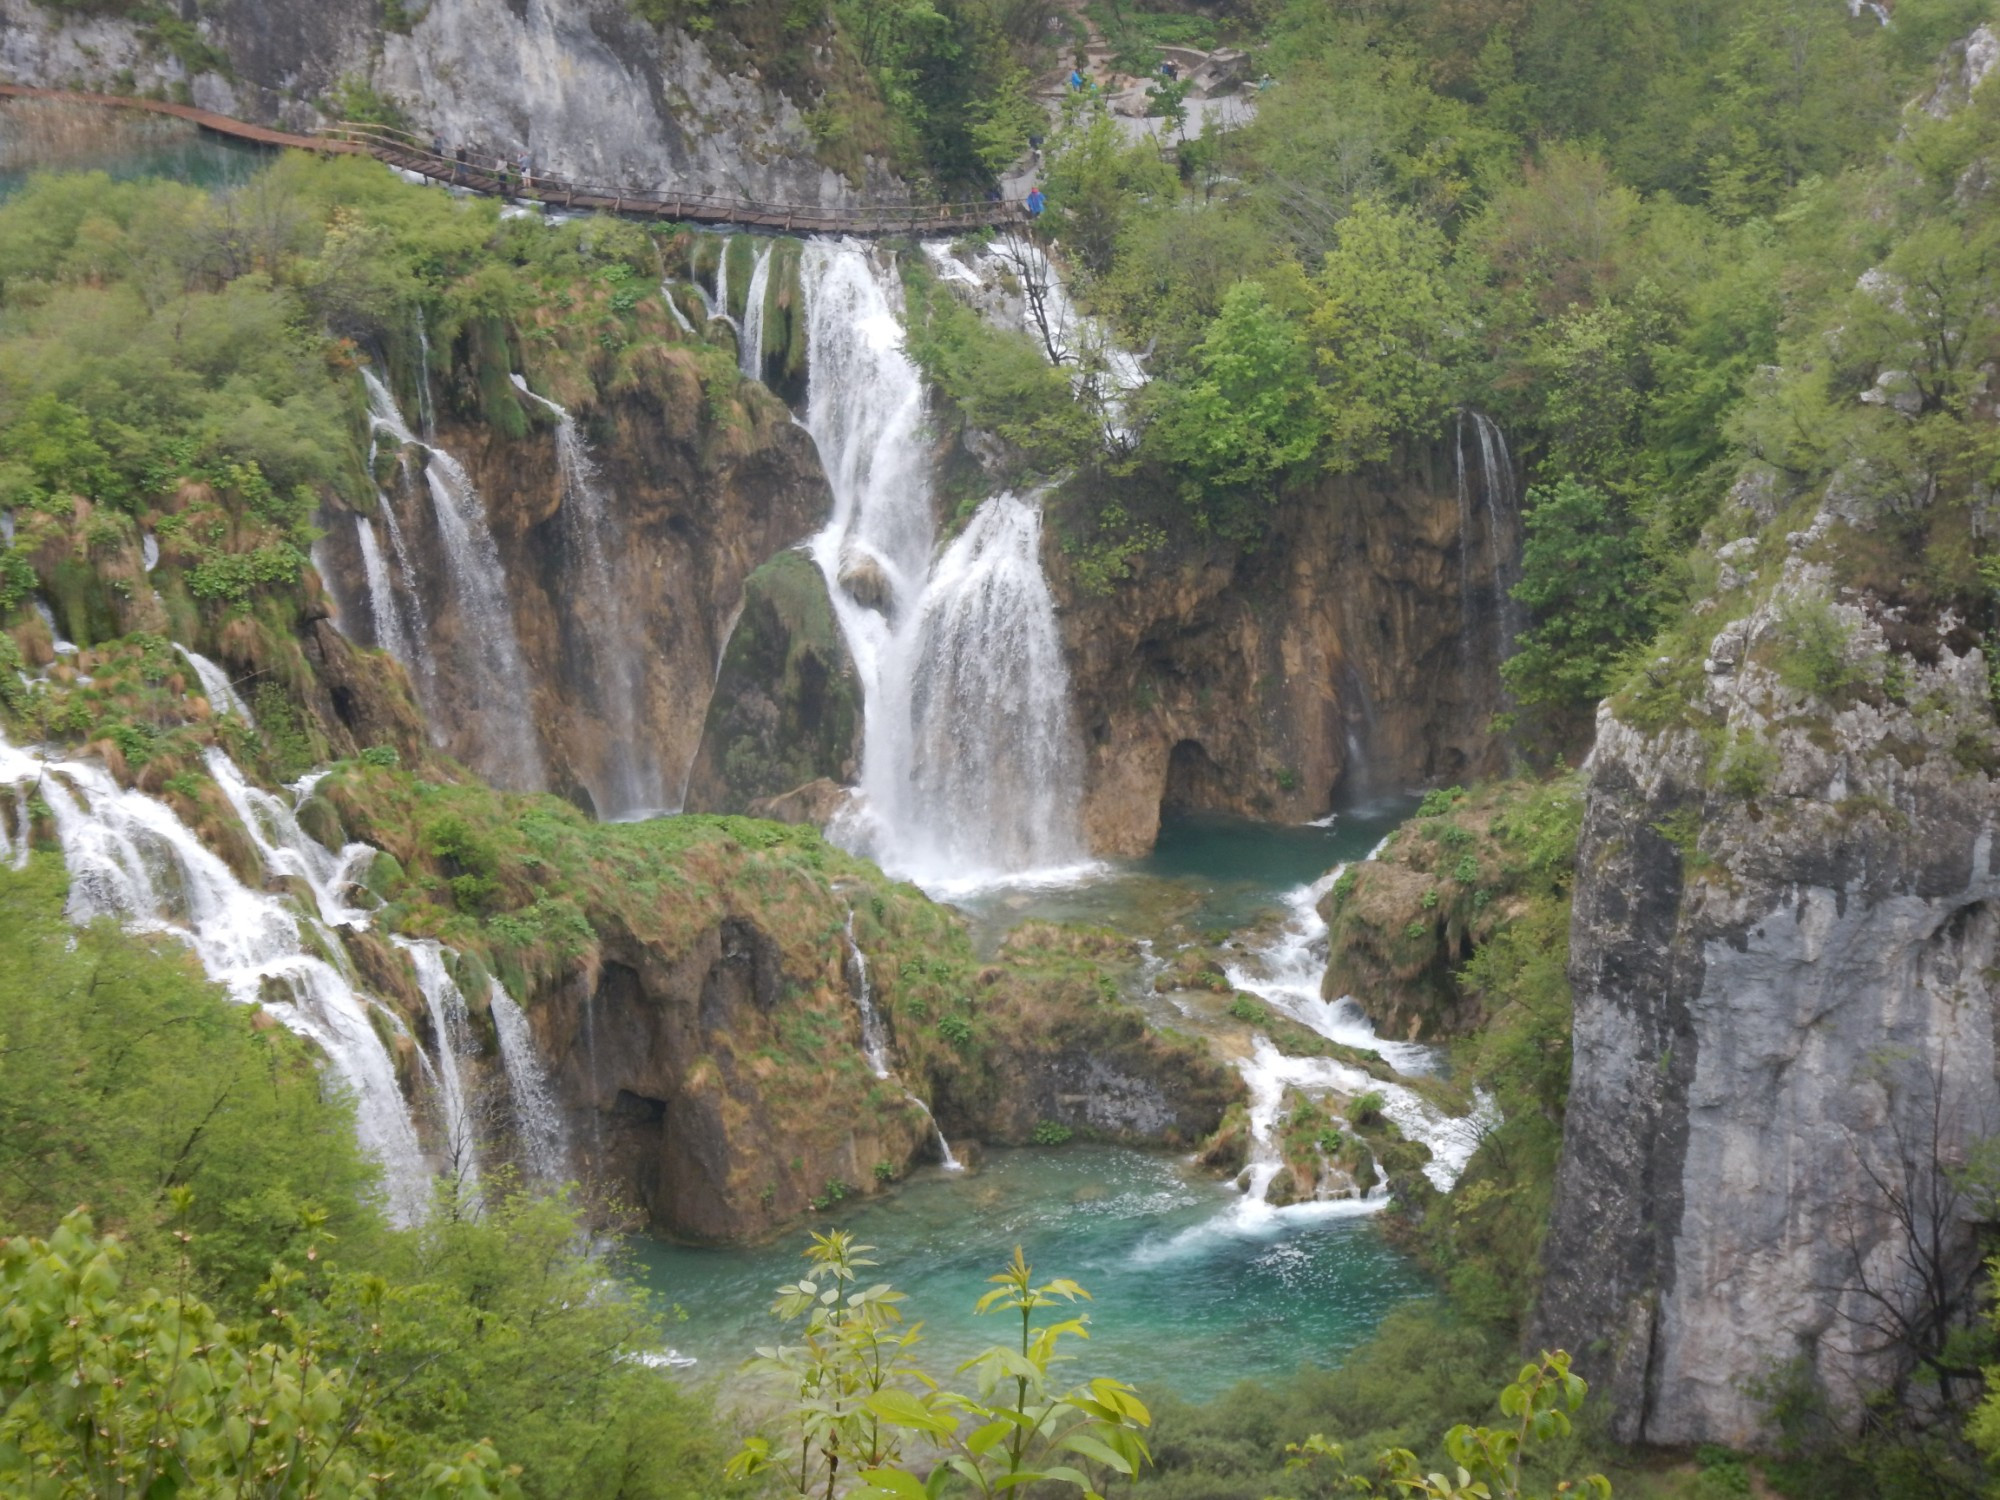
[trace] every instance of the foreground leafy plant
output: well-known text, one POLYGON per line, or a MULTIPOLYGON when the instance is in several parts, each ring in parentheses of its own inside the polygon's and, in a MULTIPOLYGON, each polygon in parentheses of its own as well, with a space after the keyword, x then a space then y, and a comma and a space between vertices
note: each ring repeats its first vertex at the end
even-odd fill
POLYGON ((1600 1474, 1556 1482, 1551 1490, 1531 1488, 1523 1473, 1524 1462, 1536 1446, 1570 1437, 1573 1429, 1570 1414, 1581 1408, 1588 1385, 1570 1370, 1571 1358, 1565 1351, 1544 1352, 1539 1362, 1523 1365, 1515 1381, 1501 1390, 1499 1406, 1512 1425, 1490 1428, 1460 1424, 1447 1431, 1444 1441, 1453 1472, 1426 1472, 1416 1454, 1406 1449, 1387 1450, 1375 1458, 1376 1478, 1350 1474, 1343 1446, 1316 1435, 1289 1448, 1288 1468, 1331 1467, 1334 1491, 1366 1496, 1424 1497, 1428 1500, 1540 1500, 1544 1497, 1577 1495, 1610 1500, 1611 1483, 1600 1474))
POLYGON ((862 1496, 878 1500, 934 1500, 955 1486, 988 1498, 1025 1484, 1060 1483, 1100 1500, 1099 1479, 1080 1464, 1132 1479, 1151 1458, 1142 1435, 1152 1418, 1129 1386, 1114 1379, 1097 1379, 1058 1394, 1051 1385, 1064 1337, 1088 1338, 1086 1315, 1035 1326, 1037 1313, 1090 1299, 1087 1290, 1065 1278, 1037 1284, 1019 1248, 975 1310, 1019 1315, 1019 1340, 991 1346, 958 1367, 958 1375, 976 1375, 973 1394, 943 1389, 914 1361, 921 1325, 902 1326, 901 1295, 885 1283, 856 1289, 859 1269, 875 1264, 845 1231, 813 1236, 808 1277, 780 1288, 772 1313, 788 1321, 804 1318, 804 1340, 797 1346, 761 1348, 751 1367, 780 1372, 797 1384, 798 1400, 790 1417, 798 1442, 795 1459, 759 1436, 748 1439, 728 1467, 731 1478, 781 1472, 790 1492, 832 1500, 847 1477, 859 1477, 862 1496))

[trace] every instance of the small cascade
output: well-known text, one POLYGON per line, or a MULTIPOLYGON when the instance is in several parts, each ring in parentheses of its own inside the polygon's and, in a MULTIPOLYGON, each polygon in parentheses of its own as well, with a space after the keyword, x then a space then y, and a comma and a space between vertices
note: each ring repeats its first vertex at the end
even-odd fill
POLYGON ((4 859, 9 869, 18 871, 26 868, 32 856, 32 815, 30 811, 30 791, 19 791, 15 797, 16 827, 11 831, 0 821, 0 859, 4 859))
MULTIPOLYGON (((346 972, 321 954, 344 954, 335 933, 316 916, 296 911, 288 900, 249 888, 160 801, 119 787, 103 768, 88 762, 47 760, 0 741, 0 783, 34 787, 50 810, 71 878, 68 913, 75 922, 115 916, 137 931, 169 934, 187 943, 209 976, 242 1004, 262 1004, 279 1021, 317 1045, 355 1100, 357 1139, 382 1166, 391 1218, 406 1225, 423 1216, 430 1181, 415 1127, 397 1083, 395 1067, 375 1022, 395 1020, 360 994, 346 972)), ((245 821, 259 850, 287 848, 290 835, 253 816, 245 821)))
POLYGON ((482 751, 479 768, 492 780, 512 790, 540 790, 545 778, 530 708, 531 692, 513 623, 508 582, 478 494, 467 472, 449 453, 417 438, 405 423, 388 389, 372 371, 362 370, 375 430, 407 448, 421 447, 427 456, 423 469, 446 560, 449 581, 466 619, 459 638, 466 643, 454 667, 470 676, 466 697, 478 727, 472 742, 482 751))
POLYGON ((479 1174, 480 1123, 466 1081, 463 1061, 473 1050, 469 1012, 462 994, 445 965, 441 947, 434 941, 411 941, 399 937, 392 940, 410 958, 426 1007, 436 1050, 434 1069, 443 1121, 446 1155, 442 1174, 468 1196, 475 1192, 479 1174))
POLYGON ((858 243, 815 241, 806 246, 802 268, 811 356, 806 417, 834 491, 834 513, 811 544, 861 679, 866 718, 861 795, 830 831, 842 842, 937 890, 1073 869, 1083 858, 1078 834, 1081 750, 1076 742, 1053 602, 1040 568, 1040 512, 1035 497, 995 495, 932 567, 935 538, 922 378, 904 350, 893 281, 858 243))
MULTIPOLYGON (((204 763, 244 827, 269 874, 298 878, 311 890, 320 919, 335 926, 367 927, 367 914, 347 900, 377 852, 370 844, 353 843, 333 852, 306 834, 296 819, 295 806, 249 782, 229 757, 212 747, 204 753, 204 763)), ((302 779, 293 789, 297 802, 302 802, 320 778, 316 775, 302 779)))
MULTIPOLYGON (((892 1074, 888 1045, 872 996, 872 986, 865 954, 854 937, 855 916, 851 908, 846 925, 846 972, 859 1016, 864 1056, 878 1079, 889 1080, 892 1074)), ((963 1165, 956 1157, 927 1103, 906 1089, 905 1098, 922 1112, 930 1125, 944 1169, 951 1172, 963 1171, 963 1165)))
POLYGON ((212 709, 217 713, 233 713, 247 724, 254 725, 255 721, 244 701, 236 691, 227 673, 219 664, 179 643, 175 643, 175 649, 193 668, 212 709))
MULTIPOLYGON (((1373 1092, 1384 1100, 1383 1112, 1407 1138, 1425 1143, 1433 1153, 1424 1173, 1440 1191, 1448 1191, 1497 1117, 1490 1098, 1479 1094, 1469 1116, 1449 1116, 1411 1088, 1333 1059, 1291 1057, 1279 1052, 1265 1036, 1256 1037, 1252 1057, 1238 1063, 1251 1094, 1250 1123, 1253 1146, 1245 1213, 1253 1217, 1272 1213, 1263 1196, 1281 1166, 1275 1143, 1277 1116, 1287 1087, 1310 1093, 1333 1092, 1349 1097, 1373 1092)), ((1276 1010, 1336 1043, 1372 1051, 1405 1076, 1434 1073, 1440 1056, 1431 1046, 1379 1038, 1351 997, 1328 1003, 1319 993, 1327 956, 1328 929, 1316 907, 1347 867, 1340 866, 1317 881, 1286 894, 1290 917, 1248 962, 1224 966, 1230 986, 1255 995, 1276 1010)), ((1372 1204, 1387 1198, 1382 1188, 1365 1200, 1372 1204)))
POLYGON ((570 1157, 567 1135, 553 1089, 535 1044, 526 1014, 497 981, 492 980, 488 1000, 512 1103, 515 1134, 527 1174, 542 1182, 559 1182, 568 1176, 570 1157))
POLYGON ((142 561, 146 572, 151 573, 157 568, 160 558, 160 549, 157 537, 152 531, 146 531, 142 538, 142 561))
POLYGON ((48 604, 38 596, 33 602, 33 607, 49 632, 52 644, 52 650, 58 655, 75 654, 79 648, 62 635, 52 611, 48 604))
POLYGON ((767 243, 758 255, 748 289, 739 345, 739 363, 743 374, 749 379, 762 381, 763 375, 763 350, 765 318, 771 260, 776 244, 774 240, 767 243))
POLYGON ((657 811, 666 803, 661 773, 648 748, 651 739, 639 715, 645 687, 640 631, 631 623, 613 574, 612 559, 620 550, 617 528, 585 440, 569 410, 530 390, 518 372, 510 377, 519 391, 558 418, 556 445, 562 485, 561 513, 565 533, 582 575, 575 597, 595 603, 578 613, 593 667, 591 682, 599 711, 610 729, 611 753, 607 780, 589 788, 599 816, 612 819, 657 811))
POLYGON ((677 327, 684 333, 693 337, 696 331, 693 325, 679 306, 670 281, 663 280, 660 287, 660 292, 668 310, 677 327))
POLYGON ((373 527, 367 517, 357 512, 354 516, 358 547, 363 563, 364 575, 368 590, 371 622, 376 646, 407 666, 412 660, 410 637, 403 623, 401 610, 386 562, 379 548, 373 527))

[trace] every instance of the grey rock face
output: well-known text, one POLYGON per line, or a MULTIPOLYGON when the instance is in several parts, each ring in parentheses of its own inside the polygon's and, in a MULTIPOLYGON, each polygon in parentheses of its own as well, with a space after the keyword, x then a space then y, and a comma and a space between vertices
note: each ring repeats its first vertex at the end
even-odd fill
MULTIPOLYGON (((2000 1132, 1993 973, 2000 960, 2000 788, 1983 656, 1951 617, 1916 623, 1874 600, 1826 605, 1848 629, 1848 662, 1863 682, 1836 707, 1793 691, 1766 665, 1791 598, 1828 597, 1829 579, 1796 555, 1786 559, 1775 597, 1719 630, 1699 710, 1723 730, 1643 733, 1601 710, 1572 912, 1575 1066, 1536 1339, 1575 1350, 1627 1442, 1753 1444, 1763 1436, 1766 1406, 1749 1387, 1786 1366, 1806 1371, 1841 1415, 1903 1374, 1907 1361, 1870 1331, 1866 1286, 1904 1300, 1915 1293, 1884 1185, 1905 1182, 1901 1159, 1960 1161, 1971 1141, 2000 1132)), ((1947 1262, 1968 1280, 1977 1267, 1971 1225, 1956 1217, 1942 1228, 1947 1262)), ((1745 596, 1723 594, 1715 614, 1744 613, 1745 596)))
POLYGON ((404 109, 418 130, 488 156, 532 154, 537 172, 640 195, 710 194, 792 205, 828 206, 908 196, 888 172, 871 164, 859 188, 819 163, 800 105, 748 72, 728 73, 686 32, 657 30, 633 16, 623 0, 433 0, 405 34, 380 30, 374 0, 221 0, 203 7, 198 32, 230 61, 233 76, 189 72, 128 20, 66 17, 27 0, 0 0, 0 75, 24 83, 108 90, 127 71, 140 91, 186 85, 200 107, 304 131, 324 122, 322 96, 346 78, 366 82, 404 109))

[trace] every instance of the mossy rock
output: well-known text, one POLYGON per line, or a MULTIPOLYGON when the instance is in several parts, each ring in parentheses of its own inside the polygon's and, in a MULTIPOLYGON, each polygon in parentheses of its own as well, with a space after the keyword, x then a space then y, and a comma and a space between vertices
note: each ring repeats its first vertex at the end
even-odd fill
POLYGON ((860 684, 818 569, 804 553, 786 552, 764 564, 746 580, 744 606, 725 653, 688 788, 686 809, 697 812, 745 812, 754 802, 777 797, 818 779, 849 783, 858 769, 862 720, 860 684))

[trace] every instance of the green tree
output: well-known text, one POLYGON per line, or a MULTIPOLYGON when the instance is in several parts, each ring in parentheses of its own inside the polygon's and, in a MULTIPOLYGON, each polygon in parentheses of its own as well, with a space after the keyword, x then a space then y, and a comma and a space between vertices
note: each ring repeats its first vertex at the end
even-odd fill
POLYGON ((1307 333, 1315 347, 1334 466, 1347 469, 1387 459, 1398 441, 1433 437, 1456 402, 1463 335, 1469 323, 1469 310, 1447 274, 1447 249, 1443 234, 1414 214, 1371 198, 1361 200, 1337 227, 1334 245, 1315 280, 1319 300, 1307 318, 1307 333))
POLYGON ((1315 393, 1308 351, 1296 325, 1273 307, 1262 285, 1242 281, 1226 294, 1221 311, 1204 338, 1190 353, 1191 377, 1161 390, 1146 437, 1150 448, 1182 474, 1183 491, 1204 523, 1240 531, 1238 512, 1245 499, 1271 500, 1284 480, 1314 456, 1323 440, 1323 414, 1315 393))
POLYGON ((237 1336, 206 1304, 186 1293, 127 1289, 122 1274, 123 1249, 115 1239, 96 1235, 87 1214, 70 1214, 46 1241, 20 1235, 0 1243, 0 1432, 0 1488, 29 1500, 138 1500, 167 1495, 356 1500, 393 1492, 415 1500, 512 1495, 517 1491, 490 1444, 476 1443, 446 1457, 433 1452, 416 1462, 406 1478, 376 1469, 376 1433, 348 1372, 328 1363, 313 1343, 256 1342, 237 1336))
POLYGON ((1650 637, 1654 620, 1653 573, 1633 527, 1602 491, 1568 478, 1528 491, 1521 579, 1511 593, 1533 611, 1533 623, 1520 639, 1518 653, 1502 665, 1502 676, 1521 703, 1571 709, 1594 701, 1607 690, 1620 657, 1635 644, 1650 637))

